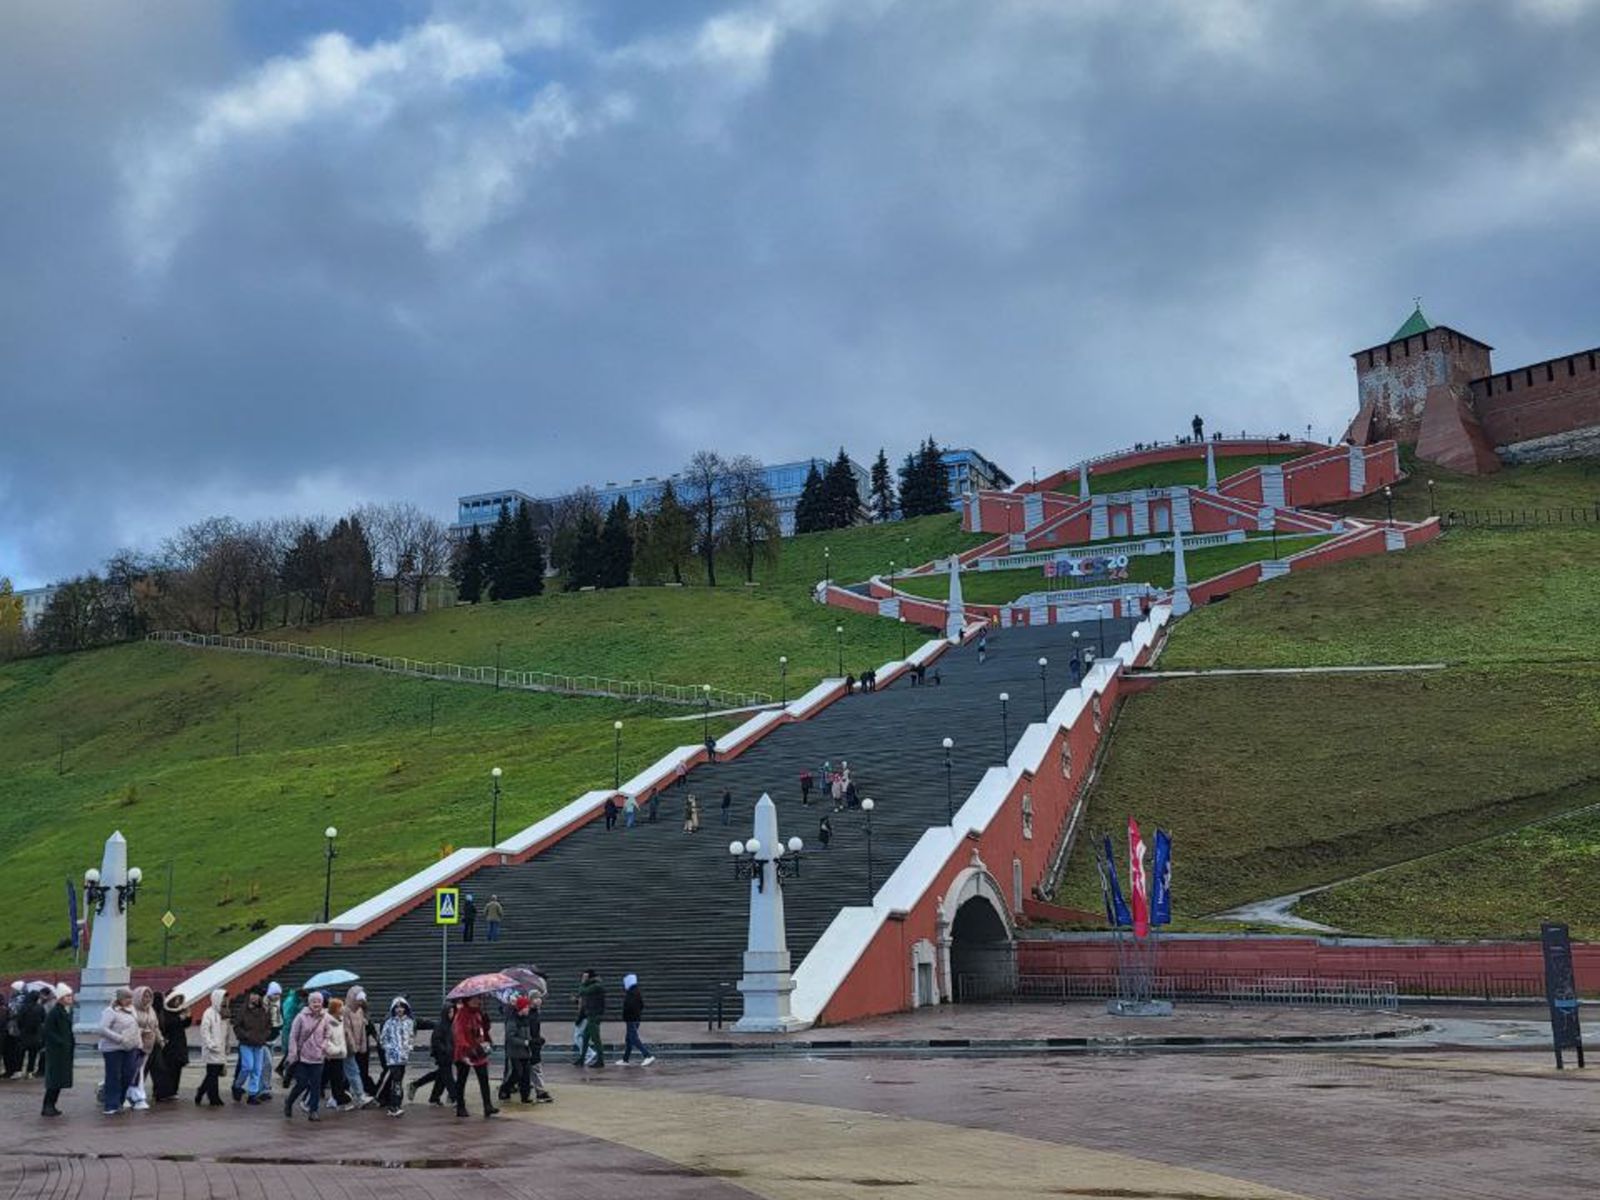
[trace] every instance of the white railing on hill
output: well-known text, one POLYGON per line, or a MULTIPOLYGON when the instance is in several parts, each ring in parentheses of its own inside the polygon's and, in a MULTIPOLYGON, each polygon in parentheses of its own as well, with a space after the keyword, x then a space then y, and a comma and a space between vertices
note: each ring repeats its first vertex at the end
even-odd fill
MULTIPOLYGON (((1221 445, 1246 443, 1251 444, 1269 444, 1290 447, 1323 445, 1315 440, 1297 436, 1284 437, 1280 434, 1264 434, 1240 433, 1213 439, 1209 436, 1203 439, 1186 438, 1146 442, 1082 459, 1063 469, 1066 473, 1075 475, 1082 466, 1093 467, 1105 462, 1148 451, 1183 446, 1196 446, 1202 453, 1206 444, 1221 445)), ((1032 481, 1021 481, 1005 490, 1015 492, 1032 481)))
POLYGON ((709 699, 711 704, 722 709, 768 704, 773 700, 769 694, 699 686, 539 671, 416 660, 400 656, 373 655, 334 647, 224 635, 208 635, 183 631, 156 631, 148 634, 148 640, 205 648, 298 659, 328 665, 357 667, 417 677, 522 690, 700 706, 709 699))

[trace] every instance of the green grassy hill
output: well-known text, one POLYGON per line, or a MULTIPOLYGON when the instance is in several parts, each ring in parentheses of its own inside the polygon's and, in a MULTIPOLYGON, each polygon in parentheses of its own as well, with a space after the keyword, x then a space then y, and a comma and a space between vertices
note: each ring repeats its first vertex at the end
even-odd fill
MULTIPOLYGON (((1446 662, 1448 671, 1400 675, 1316 675, 1168 680, 1125 704, 1090 811, 1093 826, 1116 827, 1131 813, 1174 829, 1178 909, 1191 924, 1202 914, 1407 863, 1317 894, 1296 909, 1301 915, 1362 933, 1446 936, 1532 936, 1542 915, 1557 914, 1591 936, 1600 936, 1600 890, 1582 871, 1600 858, 1594 814, 1568 815, 1600 801, 1600 524, 1538 526, 1510 531, 1453 529, 1432 546, 1352 561, 1283 579, 1197 611, 1175 625, 1158 668, 1192 669, 1446 662)), ((1482 480, 1434 473, 1436 502, 1456 508, 1554 508, 1581 504, 1596 485, 1595 463, 1508 470, 1482 480)), ((1071 865, 1061 893, 1069 904, 1098 903, 1091 861, 1080 853, 1071 865)), ((1427 516, 1427 474, 1416 473, 1396 489, 1396 516, 1427 516)))
MULTIPOLYGON (((1062 581, 1045 578, 1042 567, 1024 570, 965 572, 962 576, 963 601, 984 604, 1004 604, 1028 593, 1062 590, 1062 581)), ((1186 550, 1186 570, 1191 583, 1214 577, 1243 565, 1272 558, 1274 543, 1270 537, 1256 537, 1240 543, 1186 550)), ((1171 554, 1138 556, 1130 559, 1129 578, 1131 582, 1145 582, 1164 588, 1172 586, 1175 560, 1171 554)), ((896 579, 898 588, 915 595, 942 600, 948 598, 948 577, 945 573, 896 579)), ((1327 538, 1313 537, 1281 537, 1276 544, 1282 557, 1316 546, 1327 538)))
MULTIPOLYGON (((1141 488, 1171 487, 1181 485, 1202 486, 1206 481, 1206 469, 1202 451, 1202 457, 1153 464, 1100 474, 1091 474, 1091 488, 1094 493, 1105 494, 1141 488)), ((1220 456, 1215 459, 1217 475, 1220 480, 1254 467, 1281 463, 1301 456, 1292 453, 1220 456)), ((1069 480, 1066 490, 1076 495, 1076 480, 1069 480)))
MULTIPOLYGON (((701 723, 669 721, 685 709, 524 693, 167 645, 139 644, 0 665, 0 911, 38 913, 0 929, 0 961, 23 969, 70 964, 70 952, 54 949, 67 930, 63 881, 98 863, 104 838, 117 827, 128 837, 133 861, 146 871, 147 889, 130 918, 130 953, 135 963, 159 961, 168 863, 174 871, 172 961, 213 956, 239 946, 255 930, 319 917, 323 886, 322 829, 340 828, 333 906, 344 908, 432 862, 448 848, 488 842, 491 766, 503 767, 502 837, 613 778, 613 720, 624 720, 620 773, 626 778, 676 745, 700 741, 701 723)), ((902 631, 888 622, 820 607, 809 598, 810 552, 829 545, 836 577, 864 575, 898 548, 926 558, 968 543, 953 516, 797 538, 760 586, 641 588, 547 597, 263 633, 360 651, 492 665, 498 645, 503 666, 780 692, 779 655, 787 655, 790 698, 837 670, 841 627, 846 670, 856 671, 900 655, 902 631)), ((712 720, 719 733, 738 718, 712 720)))

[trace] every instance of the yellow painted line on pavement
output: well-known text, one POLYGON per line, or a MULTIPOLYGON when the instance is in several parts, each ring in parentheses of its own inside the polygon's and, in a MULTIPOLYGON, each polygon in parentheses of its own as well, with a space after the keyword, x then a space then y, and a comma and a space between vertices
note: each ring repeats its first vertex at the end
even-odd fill
POLYGON ((620 1144, 731 1183, 770 1200, 829 1200, 866 1194, 935 1200, 967 1200, 984 1195, 1014 1197, 1113 1196, 1128 1200, 1306 1200, 1301 1196, 1222 1175, 1123 1155, 1003 1133, 819 1105, 729 1097, 656 1088, 633 1090, 604 1086, 563 1087, 554 1105, 506 1114, 620 1144))

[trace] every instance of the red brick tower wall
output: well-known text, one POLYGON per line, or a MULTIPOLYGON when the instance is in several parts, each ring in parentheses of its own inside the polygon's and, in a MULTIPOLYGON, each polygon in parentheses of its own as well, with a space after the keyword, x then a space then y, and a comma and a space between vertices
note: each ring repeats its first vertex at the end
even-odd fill
POLYGON ((1496 448, 1509 461, 1532 461, 1600 451, 1600 350, 1588 350, 1530 366, 1475 379, 1471 385, 1473 403, 1483 427, 1496 448))
POLYGON ((1354 354, 1361 413, 1349 434, 1359 444, 1388 439, 1414 445, 1421 435, 1423 414, 1431 398, 1436 403, 1467 400, 1471 394, 1471 382, 1490 373, 1490 348, 1443 325, 1354 354))

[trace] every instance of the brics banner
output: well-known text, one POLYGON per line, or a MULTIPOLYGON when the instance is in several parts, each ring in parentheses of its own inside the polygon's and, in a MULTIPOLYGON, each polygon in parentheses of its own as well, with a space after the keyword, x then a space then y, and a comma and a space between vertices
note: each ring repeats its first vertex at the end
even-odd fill
POLYGON ((1129 557, 1125 555, 1087 555, 1078 557, 1070 556, 1058 556, 1045 562, 1043 570, 1046 579, 1089 580, 1124 580, 1128 578, 1129 557))

